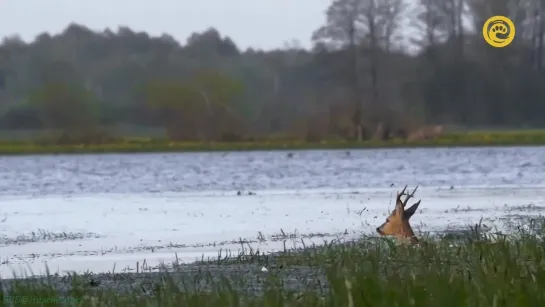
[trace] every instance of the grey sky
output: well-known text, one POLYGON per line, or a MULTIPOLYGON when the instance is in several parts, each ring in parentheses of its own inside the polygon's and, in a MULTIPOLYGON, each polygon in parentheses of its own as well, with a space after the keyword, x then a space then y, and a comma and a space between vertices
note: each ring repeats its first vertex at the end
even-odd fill
POLYGON ((119 25, 127 26, 136 31, 145 31, 153 35, 168 33, 183 43, 192 32, 201 31, 209 27, 216 27, 221 34, 229 36, 242 48, 250 47, 268 49, 282 46, 285 41, 296 39, 305 47, 310 47, 310 37, 313 31, 325 22, 325 11, 331 0, 197 0, 193 1, 183 0, 65 0, 0 0, 0 37, 18 33, 25 41, 33 40, 36 35, 45 31, 56 34, 62 31, 71 22, 82 24, 94 30, 109 28, 116 31, 119 25))

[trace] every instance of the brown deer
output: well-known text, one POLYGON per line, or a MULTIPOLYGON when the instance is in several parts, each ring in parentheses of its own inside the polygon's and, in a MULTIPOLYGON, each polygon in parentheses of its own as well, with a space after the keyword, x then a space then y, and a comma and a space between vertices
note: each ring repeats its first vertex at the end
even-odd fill
POLYGON ((406 192, 407 186, 405 186, 403 190, 397 193, 396 204, 394 209, 384 223, 376 229, 377 233, 382 236, 394 236, 402 242, 408 242, 413 244, 418 243, 418 241, 410 225, 409 220, 415 212, 420 204, 421 200, 420 200, 407 209, 405 207, 409 199, 413 197, 418 187, 417 185, 411 194, 406 192), (404 201, 401 200, 402 195, 406 196, 404 201))
POLYGON ((409 134, 407 138, 408 141, 414 141, 427 140, 434 139, 442 135, 444 130, 443 126, 439 125, 435 125, 437 126, 426 126, 416 130, 410 133, 409 134))

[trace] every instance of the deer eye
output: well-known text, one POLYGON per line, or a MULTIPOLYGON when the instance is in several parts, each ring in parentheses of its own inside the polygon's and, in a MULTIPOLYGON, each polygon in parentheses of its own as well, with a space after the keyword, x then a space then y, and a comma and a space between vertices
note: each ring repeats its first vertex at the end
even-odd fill
POLYGON ((389 223, 390 221, 388 217, 386 220, 386 223, 389 223))

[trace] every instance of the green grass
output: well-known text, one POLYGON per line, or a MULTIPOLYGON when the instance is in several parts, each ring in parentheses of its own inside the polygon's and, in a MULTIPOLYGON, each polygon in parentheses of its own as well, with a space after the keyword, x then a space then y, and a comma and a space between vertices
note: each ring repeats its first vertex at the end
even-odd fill
MULTIPOLYGON (((310 248, 298 253, 286 253, 278 258, 276 264, 286 268, 297 264, 324 269, 330 287, 309 289, 297 292, 285 291, 272 269, 265 281, 266 291, 261 297, 234 290, 235 284, 226 280, 212 283, 207 290, 190 290, 180 286, 166 275, 163 282, 153 286, 154 296, 143 295, 140 289, 128 294, 120 294, 105 290, 99 291, 91 289, 87 286, 76 286, 68 296, 78 300, 80 306, 219 306, 389 306, 454 306, 545 306, 545 224, 541 218, 531 224, 535 226, 532 232, 520 228, 512 235, 491 237, 474 231, 472 235, 456 240, 451 238, 425 239, 421 246, 399 246, 388 240, 362 240, 356 243, 337 245, 330 244, 322 248, 310 248)), ((19 284, 14 290, 2 294, 0 299, 21 297, 46 298, 57 297, 56 291, 46 284, 19 284)), ((263 262, 263 256, 247 255, 230 261, 218 260, 216 264, 220 265, 234 262, 263 262)), ((187 282, 195 284, 197 279, 206 277, 187 276, 187 282)))
POLYGON ((532 146, 545 145, 545 130, 521 130, 519 131, 499 131, 493 132, 481 131, 452 133, 446 134, 434 140, 417 141, 411 142, 399 139, 384 142, 376 141, 359 142, 334 139, 317 142, 311 142, 274 138, 254 141, 236 142, 172 142, 163 139, 141 138, 127 138, 107 144, 91 145, 52 145, 43 140, 33 141, 10 141, 0 142, 0 154, 4 155, 15 154, 44 154, 67 153, 125 153, 148 152, 184 152, 207 151, 233 151, 256 150, 293 150, 316 149, 346 149, 369 148, 392 148, 435 147, 489 146, 532 146))

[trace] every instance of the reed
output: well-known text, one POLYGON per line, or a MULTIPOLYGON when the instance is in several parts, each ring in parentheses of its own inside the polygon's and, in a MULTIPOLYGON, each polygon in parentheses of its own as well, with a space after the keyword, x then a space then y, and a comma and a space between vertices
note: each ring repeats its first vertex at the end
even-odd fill
MULTIPOLYGON (((154 283, 145 289, 141 286, 127 292, 92 285, 85 276, 71 276, 72 289, 63 293, 65 302, 67 297, 74 298, 79 306, 308 306, 545 306, 545 219, 539 218, 520 226, 510 235, 487 235, 471 229, 470 235, 455 239, 451 237, 433 238, 422 238, 420 245, 398 245, 387 239, 363 238, 359 241, 342 244, 327 244, 321 247, 308 247, 297 252, 285 251, 273 258, 257 254, 241 255, 232 259, 219 259, 203 264, 198 274, 188 275, 163 272, 159 282, 154 283), (326 282, 320 283, 316 277, 308 278, 301 276, 299 281, 304 287, 296 291, 287 289, 281 277, 282 271, 300 267, 310 268, 316 272, 323 272, 326 282), (242 269, 258 265, 270 266, 258 284, 263 290, 259 293, 255 292, 256 283, 247 282, 253 275, 242 269), (209 266, 241 270, 236 278, 210 278, 209 266)), ((59 297, 59 290, 50 277, 40 282, 20 281, 6 290, 6 281, 2 282, 5 291, 0 295, 6 306, 10 306, 9 301, 18 298, 50 298, 59 297)), ((43 306, 56 306, 62 304, 43 304, 43 306)))

